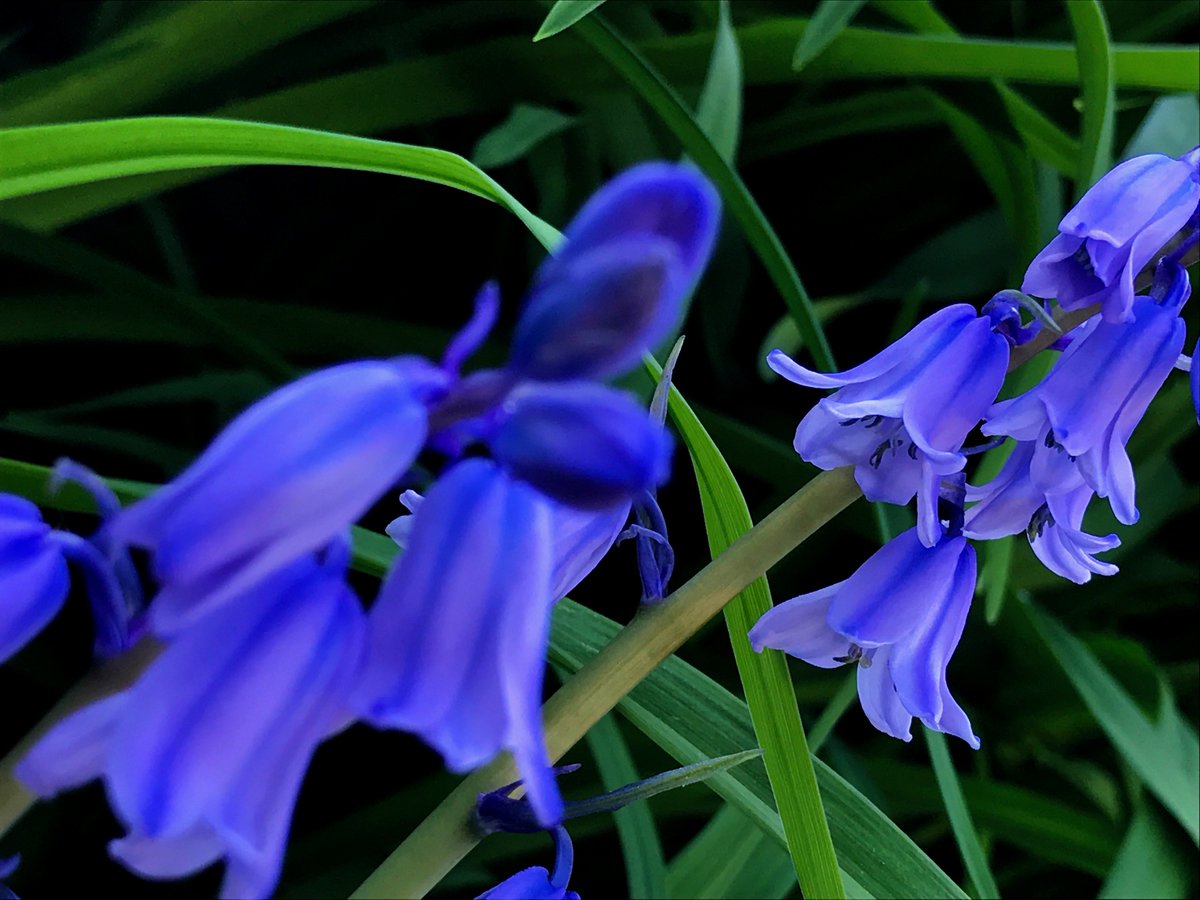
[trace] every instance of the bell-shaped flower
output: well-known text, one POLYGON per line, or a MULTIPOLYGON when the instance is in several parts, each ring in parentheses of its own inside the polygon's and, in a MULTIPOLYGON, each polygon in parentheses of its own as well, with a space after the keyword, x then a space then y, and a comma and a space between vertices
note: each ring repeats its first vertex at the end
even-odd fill
POLYGON ((68 595, 70 584, 68 563, 75 564, 83 575, 96 629, 96 651, 98 656, 112 656, 130 646, 130 619, 132 614, 114 570, 114 562, 92 542, 71 533, 51 529, 43 520, 38 507, 23 498, 0 493, 0 662, 4 662, 38 634, 60 611, 68 595))
POLYGON ((1059 224, 1059 233, 1029 265, 1021 290, 1039 297, 1056 299, 1064 309, 1074 310, 1100 302, 1105 320, 1114 323, 1132 320, 1136 277, 1195 215, 1200 201, 1200 175, 1197 171, 1196 150, 1178 159, 1158 154, 1139 156, 1122 162, 1097 181, 1059 224))
POLYGON ((819 402, 798 425, 794 445, 801 457, 824 470, 852 464, 856 480, 869 500, 905 504, 917 494, 920 535, 927 547, 935 544, 941 535, 936 513, 939 476, 961 471, 966 461, 960 445, 994 401, 1003 381, 1009 357, 1009 344, 989 315, 978 316, 972 307, 960 303, 938 311, 867 362, 842 373, 824 374, 803 368, 777 349, 766 360, 773 370, 794 383, 816 388, 836 388, 835 393, 819 402))
MULTIPOLYGON (((0 859, 0 879, 7 880, 16 870, 19 863, 19 857, 13 857, 8 859, 0 859)), ((0 900, 18 900, 18 895, 3 883, 0 883, 0 900)))
POLYGON ((542 380, 600 379, 620 374, 635 365, 641 354, 664 338, 679 317, 683 301, 705 266, 716 237, 720 205, 715 191, 702 174, 688 166, 658 162, 639 165, 614 178, 594 194, 564 231, 564 243, 539 269, 515 332, 509 370, 523 379, 542 380))
POLYGON ((506 401, 501 422, 487 442, 496 461, 515 477, 524 480, 554 500, 579 507, 596 509, 610 507, 657 486, 668 477, 673 440, 632 397, 606 386, 587 382, 530 382, 515 388, 506 401))
POLYGON ((153 628, 162 635, 172 634, 253 587, 260 579, 329 543, 363 513, 407 470, 424 443, 426 428, 425 394, 442 374, 417 360, 351 362, 314 373, 272 393, 239 415, 186 471, 159 491, 126 510, 114 523, 114 533, 126 542, 149 549, 153 555, 153 572, 162 589, 151 608, 153 628))
MULTIPOLYGON (((1127 323, 1093 319, 1076 330, 1077 335, 1042 382, 1028 392, 995 405, 982 429, 988 435, 1008 435, 1019 441, 1040 441, 1050 449, 1061 448, 1067 461, 1073 463, 1088 486, 1100 497, 1108 498, 1117 519, 1129 525, 1137 521, 1134 472, 1124 445, 1179 357, 1186 331, 1174 303, 1159 304, 1148 298, 1138 298, 1131 307, 1132 320, 1127 323)), ((1033 479, 1045 493, 1059 492, 1050 475, 1039 475, 1036 459, 1031 462, 1033 479)), ((1049 473, 1064 471, 1061 465, 1048 468, 1049 473)))
POLYGON ((375 725, 413 732, 440 752, 450 770, 467 771, 487 762, 503 748, 512 751, 538 820, 547 827, 558 823, 563 808, 543 740, 541 716, 542 687, 550 614, 554 601, 553 508, 536 490, 510 477, 491 461, 475 458, 457 463, 431 487, 412 523, 406 549, 385 581, 369 618, 369 650, 354 704, 361 717, 375 725))
POLYGON ((365 625, 359 602, 344 582, 346 549, 334 546, 323 563, 308 557, 267 578, 251 593, 202 619, 170 644, 131 688, 76 712, 48 733, 19 765, 16 774, 35 793, 46 796, 102 777, 114 811, 129 833, 109 846, 112 855, 133 871, 150 878, 175 878, 194 873, 223 858, 228 862, 221 896, 231 898, 268 897, 278 880, 294 803, 313 751, 325 737, 345 724, 348 695, 362 660, 365 625))
POLYGON ((988 540, 1024 532, 1035 554, 1051 571, 1077 583, 1087 583, 1093 574, 1111 575, 1119 571, 1115 565, 1095 559, 1093 555, 1118 547, 1121 541, 1115 534, 1099 537, 1081 531, 1083 515, 1094 493, 1060 446, 1048 446, 1044 440, 1018 442, 998 474, 989 484, 967 488, 967 501, 979 501, 965 513, 964 535, 971 539, 988 540))
POLYGON ((573 847, 565 828, 559 826, 551 831, 555 846, 556 855, 553 873, 542 867, 529 867, 517 873, 479 896, 476 900, 580 900, 580 895, 567 887, 573 866, 573 847))
POLYGON ((979 744, 966 715, 949 693, 945 670, 960 639, 976 583, 976 553, 964 537, 944 535, 932 549, 925 546, 912 528, 883 546, 846 581, 788 600, 765 613, 748 633, 753 649, 775 648, 821 668, 833 668, 848 662, 858 663, 858 694, 864 711, 875 728, 905 741, 911 740, 910 725, 915 716, 931 729, 958 736, 977 749, 979 744))

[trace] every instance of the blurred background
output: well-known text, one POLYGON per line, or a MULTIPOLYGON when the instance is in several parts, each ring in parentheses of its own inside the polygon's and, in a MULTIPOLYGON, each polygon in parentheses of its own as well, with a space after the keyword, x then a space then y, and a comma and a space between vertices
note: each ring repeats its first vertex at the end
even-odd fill
MULTIPOLYGON (((498 278, 506 299, 500 328, 474 362, 500 362, 526 284, 543 251, 509 211, 458 190, 384 175, 316 168, 258 166, 131 177, 0 202, 0 457, 45 465, 66 454, 110 477, 163 481, 182 468, 229 418, 292 371, 358 357, 440 352, 486 279, 498 278)), ((855 364, 946 302, 981 303, 1019 278, 1071 203, 1080 119, 1078 83, 1051 67, 1020 70, 1023 49, 1070 48, 1074 33, 1061 2, 941 0, 935 26, 902 0, 864 5, 847 31, 797 73, 790 61, 814 2, 609 1, 600 12, 673 85, 744 179, 811 293, 839 363, 855 364), (956 34, 999 41, 960 65, 949 58, 956 34)), ((681 157, 683 147, 659 114, 572 30, 532 44, 547 7, 525 0, 37 3, 14 0, 0 7, 0 128, 138 115, 213 115, 330 130, 449 150, 469 158, 556 227, 606 178, 641 159, 681 157)), ((1136 882, 1156 896, 1194 896, 1196 844, 1144 784, 1015 600, 1032 598, 1081 640, 1160 738, 1143 749, 1157 765, 1194 765, 1198 692, 1196 629, 1199 441, 1185 376, 1170 379, 1131 442, 1143 521, 1125 529, 1097 508, 1091 532, 1121 534, 1120 575, 1077 588, 1040 568, 1022 539, 1007 560, 987 547, 981 592, 949 676, 984 745, 977 754, 955 745, 954 758, 1002 891, 1017 896, 1120 896, 1136 882), (1120 848, 1151 868, 1114 870, 1120 848)), ((777 381, 762 364, 774 346, 812 364, 778 290, 734 219, 727 214, 718 250, 680 328, 687 338, 675 379, 731 465, 757 521, 816 472, 791 451, 793 427, 819 394, 777 381)), ((281 897, 346 897, 456 782, 417 740, 355 727, 320 749, 299 803, 281 897)), ((121 832, 95 786, 39 806, 0 842, 0 856, 23 854, 11 886, 21 895, 211 896, 218 872, 165 886, 137 880, 107 858, 104 843, 121 832)), ((905 745, 874 732, 854 703, 822 745, 819 755, 898 824, 955 879, 967 884, 922 740, 905 745)), ((752 829, 715 873, 703 873, 693 840, 721 812, 725 829, 739 814, 701 784, 650 800, 674 896, 798 896, 785 851, 752 829)), ((79 602, 0 672, 0 751, 9 749, 86 670, 90 628, 79 602)), ((1200 141, 1198 100, 1155 73, 1156 58, 1119 52, 1115 158, 1146 152, 1182 153, 1200 141)), ((846 578, 879 544, 874 515, 861 500, 770 573, 776 601, 846 578)), ((1200 6, 1192 0, 1104 0, 1114 43, 1192 46, 1200 36, 1200 6)), ((627 874, 611 816, 577 823, 574 888, 586 897, 628 895, 627 874)), ((550 864, 548 839, 489 838, 441 887, 446 896, 472 896, 523 865, 550 864)), ((683 581, 709 560, 694 478, 682 448, 662 498, 683 581)), ((619 622, 632 616, 640 593, 631 546, 618 547, 573 598, 619 622)), ((726 629, 711 624, 679 654, 740 695, 726 629)), ((830 705, 846 673, 792 666, 806 725, 830 705)), ((612 719, 643 777, 676 764, 650 737, 619 716, 612 719)), ((585 767, 563 783, 569 797, 602 790, 593 741, 567 755, 585 767)), ((378 531, 400 511, 390 498, 363 522, 378 531)), ((48 510, 50 522, 87 530, 89 518, 48 510)), ((1190 349, 1198 331, 1196 303, 1186 311, 1190 349)), ((647 394, 650 382, 637 374, 625 386, 647 394)))

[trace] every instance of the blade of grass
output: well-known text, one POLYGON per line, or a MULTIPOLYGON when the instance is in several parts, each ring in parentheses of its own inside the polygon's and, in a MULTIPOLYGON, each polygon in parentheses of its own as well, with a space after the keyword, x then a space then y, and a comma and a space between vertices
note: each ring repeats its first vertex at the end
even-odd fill
POLYGON ((600 6, 605 0, 556 0, 534 37, 533 41, 538 42, 562 32, 586 16, 600 6))
POLYGON ((827 48, 849 24, 868 0, 821 0, 797 45, 792 60, 792 69, 798 72, 804 68, 827 48))
MULTIPOLYGON (((669 896, 666 887, 667 870, 660 839, 648 803, 642 802, 628 805, 612 814, 620 843, 628 880, 629 896, 652 900, 669 896)), ((588 732, 585 738, 595 760, 605 790, 610 791, 635 782, 640 778, 619 727, 613 716, 609 715, 597 722, 588 732)))
POLYGON ((736 35, 732 25, 728 0, 719 0, 717 26, 708 67, 696 110, 696 121, 723 159, 731 165, 737 153, 742 119, 742 62, 736 35))
POLYGON ((989 868, 986 856, 981 845, 949 752, 944 734, 927 728, 923 730, 929 751, 933 769, 951 825, 952 830, 968 875, 975 885, 978 897, 988 900, 995 900, 1001 895, 989 868))
POLYGON ((672 860, 668 869, 667 884, 670 896, 698 900, 722 900, 726 898, 751 897, 767 900, 780 900, 796 887, 794 870, 789 856, 768 835, 758 828, 736 807, 728 804, 721 808, 700 833, 672 860))
POLYGON ((726 161, 701 128, 671 86, 654 70, 643 56, 597 15, 578 23, 575 33, 596 51, 660 117, 680 141, 688 155, 713 182, 722 196, 726 209, 739 223, 785 301, 819 366, 828 370, 835 369, 831 350, 817 319, 810 299, 779 239, 738 174, 726 161))
POLYGON ((1099 0, 1070 0, 1065 4, 1075 36, 1083 108, 1081 145, 1076 178, 1076 199, 1112 167, 1115 109, 1115 65, 1106 18, 1099 0))
MULTIPOLYGON (((772 788, 802 892, 809 897, 845 897, 844 890, 785 657, 777 650, 755 654, 746 636, 752 625, 773 606, 765 576, 751 583, 723 608, 735 659, 772 788)), ((680 394, 672 392, 669 411, 688 448, 700 492, 710 551, 714 560, 753 525, 742 492, 718 449, 680 394)), ((662 370, 648 366, 655 382, 662 370)))
POLYGON ((1125 760, 1147 787, 1184 828, 1193 841, 1200 845, 1200 813, 1195 800, 1200 791, 1200 748, 1195 730, 1175 714, 1173 702, 1164 690, 1158 723, 1150 722, 1132 698, 1098 661, 1086 645, 1050 616, 1027 602, 1022 605, 1039 635, 1053 654, 1095 719, 1125 760))

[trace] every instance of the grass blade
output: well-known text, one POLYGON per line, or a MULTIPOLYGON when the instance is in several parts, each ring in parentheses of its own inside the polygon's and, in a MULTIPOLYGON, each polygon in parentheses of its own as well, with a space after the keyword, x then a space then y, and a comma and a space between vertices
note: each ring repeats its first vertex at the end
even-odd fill
POLYGON ((866 4, 867 0, 821 0, 802 35, 794 53, 792 61, 792 69, 798 72, 819 55, 831 44, 866 4))
POLYGON ((728 0, 720 0, 718 7, 718 21, 708 68, 696 110, 696 121, 723 159, 731 166, 738 150, 742 115, 742 61, 735 31, 732 26, 728 0))
POLYGON ((532 41, 537 42, 558 34, 570 27, 600 6, 605 0, 556 0, 534 37, 532 41))
MULTIPOLYGON (((746 637, 750 627, 773 606, 765 576, 751 583, 723 609, 734 654, 758 740, 764 751, 764 760, 802 892, 808 897, 844 897, 835 854, 784 654, 774 651, 755 654, 746 637)), ((723 457, 681 395, 673 391, 670 400, 670 413, 689 451, 700 492, 710 551, 714 559, 753 525, 743 495, 723 457)))
POLYGON ((1076 197, 1081 197, 1087 189, 1112 167, 1115 107, 1115 66, 1107 21, 1099 0, 1072 0, 1065 4, 1075 35, 1083 107, 1081 147, 1076 178, 1076 197))
POLYGON ((1000 897, 999 890, 990 871, 986 856, 981 845, 949 752, 944 734, 925 728, 924 732, 933 768, 957 845, 962 856, 967 873, 976 887, 979 897, 985 900, 995 900, 1000 897))
POLYGON ((1195 800, 1200 791, 1200 748, 1195 730, 1175 714, 1174 704, 1164 686, 1158 723, 1150 722, 1132 698, 1098 661, 1086 645, 1050 616, 1030 604, 1025 604, 1030 620, 1109 739, 1148 788, 1182 825, 1194 842, 1200 845, 1200 813, 1195 800))

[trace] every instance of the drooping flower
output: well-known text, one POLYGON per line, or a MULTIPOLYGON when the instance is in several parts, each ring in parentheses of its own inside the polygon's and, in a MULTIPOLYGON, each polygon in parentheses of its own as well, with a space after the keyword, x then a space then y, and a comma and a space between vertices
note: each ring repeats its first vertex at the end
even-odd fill
POLYGON ((84 708, 51 730, 19 765, 16 774, 32 791, 44 797, 102 777, 112 806, 129 833, 109 846, 111 854, 129 868, 148 878, 178 878, 226 858, 223 898, 269 897, 279 876, 292 809, 315 746, 347 721, 347 698, 360 664, 365 630, 361 607, 343 580, 348 550, 336 544, 321 562, 308 556, 261 581, 256 589, 184 630, 130 689, 84 708))
POLYGON ((313 373, 274 392, 239 415, 188 469, 168 485, 123 512, 113 525, 115 535, 153 552, 153 572, 162 589, 151 607, 152 626, 161 634, 173 634, 253 587, 255 583, 293 561, 326 545, 368 509, 408 469, 423 444, 426 432, 425 396, 441 378, 430 365, 414 360, 351 362, 313 373))
POLYGON ((0 662, 5 661, 38 634, 58 613, 66 600, 70 585, 68 562, 76 565, 84 577, 96 630, 96 651, 98 656, 110 656, 127 649, 130 644, 130 610, 109 558, 92 542, 69 532, 52 529, 44 522, 38 507, 23 498, 0 493, 0 662))
POLYGON ((966 461, 960 445, 993 402, 1003 381, 1009 357, 1009 341, 996 330, 998 322, 989 313, 979 317, 971 306, 960 304, 945 308, 920 322, 906 335, 863 364, 842 373, 821 374, 800 366, 777 349, 766 360, 773 370, 794 383, 817 388, 836 388, 835 393, 819 402, 798 425, 793 445, 802 458, 823 469, 854 465, 856 480, 869 500, 905 504, 917 495, 920 536, 926 546, 933 546, 941 538, 936 509, 938 485, 941 476, 961 471, 966 461))
POLYGON ((1134 279, 1196 214, 1200 198, 1200 175, 1197 170, 1196 150, 1178 159, 1155 153, 1123 161, 1097 181, 1059 224, 1059 233, 1029 266, 1021 290, 1040 297, 1057 299, 1063 309, 1074 310, 1099 302, 1107 322, 1133 321, 1134 279))
POLYGON ((552 507, 536 490, 510 477, 491 461, 475 458, 457 463, 431 487, 411 525, 406 550, 383 584, 369 618, 369 648, 362 678, 355 697, 355 708, 369 723, 416 733, 442 754, 450 770, 466 771, 483 764, 502 749, 512 750, 539 821, 548 826, 556 824, 563 808, 542 738, 541 709, 543 672, 554 586, 552 507))
POLYGON ((1114 533, 1101 538, 1081 531, 1083 516, 1094 493, 1060 447, 1047 445, 1044 436, 1041 440, 1019 442, 997 476, 985 486, 967 488, 967 501, 979 501, 965 513, 964 535, 969 538, 987 540, 1025 532, 1035 554, 1051 571, 1077 583, 1087 583, 1093 574, 1108 575, 1117 574, 1118 566, 1095 559, 1093 555, 1118 547, 1121 541, 1114 533))
MULTIPOLYGON (((1008 435, 1019 441, 1038 441, 1064 454, 1068 469, 1075 467, 1086 484, 1100 497, 1108 498, 1117 519, 1126 525, 1137 522, 1134 474, 1124 445, 1179 357, 1186 331, 1177 311, 1187 297, 1186 272, 1181 285, 1177 278, 1162 304, 1140 297, 1131 305, 1132 320, 1127 323, 1093 319, 1076 330, 1077 335, 1042 382, 1024 394, 993 406, 982 429, 988 435, 1008 435)), ((1047 494, 1063 490, 1054 481, 1063 477, 1064 466, 1047 463, 1042 473, 1034 457, 1031 472, 1036 485, 1047 494)))
POLYGON ((580 895, 567 887, 573 866, 573 846, 565 828, 559 826, 550 831, 555 845, 555 862, 553 872, 548 871, 543 867, 529 867, 513 875, 500 884, 481 894, 476 900, 580 900, 580 895))
POLYGON ((946 681, 946 667, 960 639, 976 583, 976 554, 964 537, 945 534, 933 548, 925 547, 913 528, 883 546, 846 581, 785 601, 764 614, 748 633, 753 649, 775 648, 821 668, 833 668, 849 662, 858 664, 858 692, 862 708, 873 725, 885 733, 906 741, 911 740, 910 723, 915 716, 931 729, 958 736, 977 750, 979 744, 966 715, 950 694, 946 681))
POLYGON ((607 378, 624 372, 635 365, 641 354, 661 340, 678 318, 684 298, 702 272, 716 239, 720 205, 715 190, 701 174, 688 166, 658 162, 642 164, 619 175, 596 192, 565 229, 563 245, 543 263, 536 276, 515 333, 508 370, 523 379, 546 381, 607 378))

